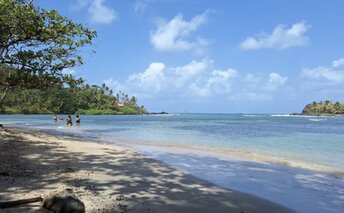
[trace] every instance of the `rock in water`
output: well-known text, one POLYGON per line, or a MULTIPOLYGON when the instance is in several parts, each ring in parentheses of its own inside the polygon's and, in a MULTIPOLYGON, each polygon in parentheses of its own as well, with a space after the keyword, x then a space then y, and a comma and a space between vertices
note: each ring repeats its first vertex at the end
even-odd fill
POLYGON ((83 202, 79 199, 72 193, 67 191, 62 192, 54 195, 44 200, 43 207, 44 208, 54 212, 55 213, 85 213, 85 206, 83 202))

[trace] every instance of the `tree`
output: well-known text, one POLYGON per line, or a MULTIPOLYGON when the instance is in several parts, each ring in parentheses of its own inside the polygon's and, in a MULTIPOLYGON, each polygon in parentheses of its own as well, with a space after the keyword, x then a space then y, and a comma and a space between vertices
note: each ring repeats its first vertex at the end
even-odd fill
POLYGON ((8 94, 7 98, 4 100, 2 113, 11 113, 38 114, 36 113, 45 114, 75 114, 73 113, 82 114, 141 114, 146 112, 143 106, 139 107, 137 104, 137 98, 123 93, 125 97, 129 97, 129 102, 125 103, 125 106, 120 107, 116 105, 117 99, 111 92, 105 92, 111 90, 105 85, 98 86, 94 85, 90 86, 85 83, 83 83, 76 86, 65 87, 64 85, 56 85, 46 90, 32 89, 21 89, 17 88, 8 94))
POLYGON ((337 102, 334 103, 328 100, 324 100, 326 101, 321 101, 318 103, 314 102, 311 104, 307 104, 305 108, 303 109, 302 113, 308 115, 335 115, 333 114, 340 115, 344 115, 344 104, 339 104, 341 103, 337 102))
POLYGON ((135 96, 131 96, 133 97, 129 100, 128 105, 131 106, 136 106, 137 104, 137 100, 135 96))
POLYGON ((35 5, 33 0, 0 0, 0 63, 1 67, 0 71, 2 76, 1 82, 4 95, 0 96, 0 104, 7 91, 11 87, 30 88, 36 88, 40 89, 49 87, 62 82, 71 83, 76 81, 71 75, 62 73, 64 69, 83 64, 83 58, 77 54, 80 47, 92 44, 92 39, 96 36, 96 32, 85 27, 83 25, 74 23, 69 19, 60 15, 54 10, 44 10, 35 5))

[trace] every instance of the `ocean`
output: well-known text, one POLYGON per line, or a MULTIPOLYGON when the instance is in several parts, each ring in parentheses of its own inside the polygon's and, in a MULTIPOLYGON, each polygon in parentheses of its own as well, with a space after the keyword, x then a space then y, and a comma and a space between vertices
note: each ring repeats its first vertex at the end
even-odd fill
MULTIPOLYGON (((177 114, 163 115, 133 115, 113 116, 109 115, 87 116, 81 116, 81 126, 66 127, 65 122, 54 123, 51 115, 0 115, 0 123, 37 128, 57 134, 68 134, 95 140, 102 143, 112 143, 128 147, 205 180, 221 186, 249 193, 274 201, 300 212, 344 212, 344 117, 291 116, 284 114, 177 114)), ((67 115, 59 115, 65 121, 67 115)))

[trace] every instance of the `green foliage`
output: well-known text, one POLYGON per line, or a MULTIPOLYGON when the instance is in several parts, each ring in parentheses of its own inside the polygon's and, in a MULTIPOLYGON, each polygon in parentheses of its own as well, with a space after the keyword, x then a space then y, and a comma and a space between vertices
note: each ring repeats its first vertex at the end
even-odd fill
POLYGON ((80 84, 72 87, 55 86, 46 90, 30 89, 23 90, 21 89, 17 89, 10 93, 4 101, 3 113, 18 114, 91 114, 95 115, 102 114, 141 114, 147 111, 142 107, 137 106, 136 99, 135 97, 129 98, 128 94, 121 93, 120 97, 127 97, 122 100, 126 101, 122 103, 125 105, 121 107, 117 105, 119 101, 110 89, 104 84, 101 86, 84 84, 80 84))
POLYGON ((71 75, 63 73, 64 69, 83 64, 83 60, 79 51, 81 47, 92 44, 92 40, 96 37, 96 32, 87 28, 80 24, 74 23, 69 19, 60 15, 54 10, 44 10, 35 5, 34 0, 0 0, 0 111, 7 113, 64 113, 69 114, 77 112, 88 114, 137 114, 145 112, 145 109, 137 106, 137 99, 121 92, 114 96, 112 91, 104 84, 100 86, 83 84, 83 79, 76 79, 71 75), (124 106, 118 106, 117 102, 123 102, 124 106), (69 86, 65 87, 66 82, 69 86))
POLYGON ((303 109, 302 114, 309 115, 344 115, 344 104, 341 104, 338 102, 333 103, 333 102, 327 100, 323 102, 321 100, 319 103, 315 102, 310 103, 312 104, 307 104, 305 108, 303 109))
POLYGON ((106 110, 98 109, 92 109, 84 110, 80 109, 74 114, 87 115, 113 115, 122 114, 118 112, 110 109, 104 109, 106 110))
POLYGON ((1 86, 6 87, 37 88, 41 89, 46 88, 61 82, 66 82, 71 83, 75 80, 71 75, 63 74, 62 71, 67 68, 82 64, 83 61, 78 52, 79 48, 92 43, 92 39, 96 36, 96 32, 84 27, 83 25, 74 23, 69 19, 60 15, 54 10, 45 10, 40 8, 35 5, 33 0, 0 0, 0 70, 2 77, 1 86))

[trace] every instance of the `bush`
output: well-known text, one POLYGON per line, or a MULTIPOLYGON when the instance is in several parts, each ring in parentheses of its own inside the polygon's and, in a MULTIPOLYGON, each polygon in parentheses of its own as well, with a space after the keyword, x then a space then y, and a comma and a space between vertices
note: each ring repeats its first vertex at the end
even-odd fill
POLYGON ((113 110, 107 109, 104 110, 100 109, 86 109, 88 110, 82 109, 78 109, 80 110, 77 110, 75 114, 90 115, 110 115, 119 114, 118 112, 113 110))

